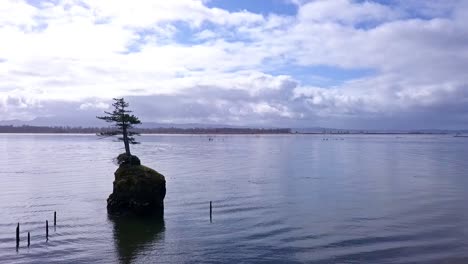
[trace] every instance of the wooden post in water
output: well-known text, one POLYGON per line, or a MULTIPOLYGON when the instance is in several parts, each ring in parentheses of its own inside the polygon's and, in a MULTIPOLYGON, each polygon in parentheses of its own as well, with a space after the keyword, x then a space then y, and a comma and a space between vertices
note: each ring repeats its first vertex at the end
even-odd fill
POLYGON ((48 220, 46 220, 46 238, 48 241, 49 229, 48 224, 48 220))
POLYGON ((18 222, 16 230, 16 246, 18 249, 20 240, 19 234, 20 232, 20 226, 18 222))
POLYGON ((54 226, 56 226, 56 211, 54 211, 54 226))
POLYGON ((212 201, 210 201, 210 222, 212 222, 212 201))
POLYGON ((30 244, 30 232, 28 232, 28 241, 27 245, 29 248, 30 244))

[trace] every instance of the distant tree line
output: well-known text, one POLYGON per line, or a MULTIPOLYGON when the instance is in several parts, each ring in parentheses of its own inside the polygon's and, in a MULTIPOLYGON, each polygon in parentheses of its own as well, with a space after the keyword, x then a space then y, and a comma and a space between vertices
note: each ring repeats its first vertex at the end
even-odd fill
MULTIPOLYGON (((133 128, 134 133, 147 134, 291 134, 291 128, 178 128, 172 127, 170 128, 133 128)), ((0 133, 47 133, 92 134, 100 134, 110 132, 114 130, 113 128, 99 127, 80 127, 58 126, 51 127, 45 126, 31 126, 25 125, 23 126, 0 126, 0 133)))

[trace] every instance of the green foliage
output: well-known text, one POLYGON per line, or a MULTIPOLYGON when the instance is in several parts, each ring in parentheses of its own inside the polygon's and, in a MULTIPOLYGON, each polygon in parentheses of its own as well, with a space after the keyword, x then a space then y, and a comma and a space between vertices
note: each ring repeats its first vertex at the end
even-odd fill
POLYGON ((133 137, 140 134, 130 130, 135 127, 133 126, 141 123, 140 119, 132 114, 131 115, 132 111, 128 110, 129 103, 125 102, 124 98, 113 98, 114 102, 112 105, 115 109, 111 112, 105 111, 106 116, 97 116, 97 118, 105 121, 109 123, 113 123, 115 130, 104 132, 98 133, 99 136, 115 136, 122 135, 117 139, 124 142, 127 156, 131 156, 130 151, 129 144, 140 144, 133 137))
POLYGON ((156 183, 160 183, 165 182, 165 177, 161 174, 153 169, 150 168, 143 165, 139 165, 137 166, 125 166, 118 168, 116 172, 115 173, 116 180, 129 179, 131 179, 135 181, 142 180, 153 181, 156 183))

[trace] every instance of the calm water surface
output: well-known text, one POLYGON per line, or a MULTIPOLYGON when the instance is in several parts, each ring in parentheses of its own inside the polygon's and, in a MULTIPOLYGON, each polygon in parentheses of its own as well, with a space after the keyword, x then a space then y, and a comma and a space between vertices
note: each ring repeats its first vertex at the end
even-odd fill
POLYGON ((213 141, 208 141, 208 137, 196 135, 178 136, 161 135, 140 137, 142 144, 134 147, 134 154, 138 155, 144 164, 154 168, 166 176, 167 184, 166 208, 163 220, 112 219, 106 215, 106 199, 112 190, 113 174, 116 168, 111 159, 122 151, 121 144, 87 135, 0 135, 0 263, 198 263, 422 263, 468 263, 468 139, 443 136, 338 136, 323 140, 324 136, 298 135, 254 136, 215 136, 213 141), (53 211, 57 211, 57 227, 50 226, 49 241, 45 240, 45 220, 53 222, 53 211), (18 251, 15 246, 15 228, 19 221, 21 225, 21 242, 18 251), (209 200, 213 201, 213 223, 209 218, 209 200), (31 248, 26 247, 27 231, 31 232, 31 248))

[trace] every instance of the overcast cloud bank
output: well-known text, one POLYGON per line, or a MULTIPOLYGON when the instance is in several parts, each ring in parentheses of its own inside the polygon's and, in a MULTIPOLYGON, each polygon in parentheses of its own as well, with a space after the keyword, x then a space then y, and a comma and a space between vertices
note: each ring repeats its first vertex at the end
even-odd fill
POLYGON ((270 4, 266 0, 263 12, 255 12, 247 5, 223 10, 223 1, 172 0, 168 1, 138 0, 70 0, 40 1, 4 0, 0 5, 0 120, 19 119, 54 116, 79 120, 88 120, 108 107, 112 97, 126 97, 143 120, 154 122, 201 123, 303 127, 316 126, 351 128, 468 128, 468 29, 465 19, 468 12, 468 2, 460 0, 434 1, 363 1, 341 0, 280 2, 285 6, 294 7, 295 14, 275 13, 270 4))

